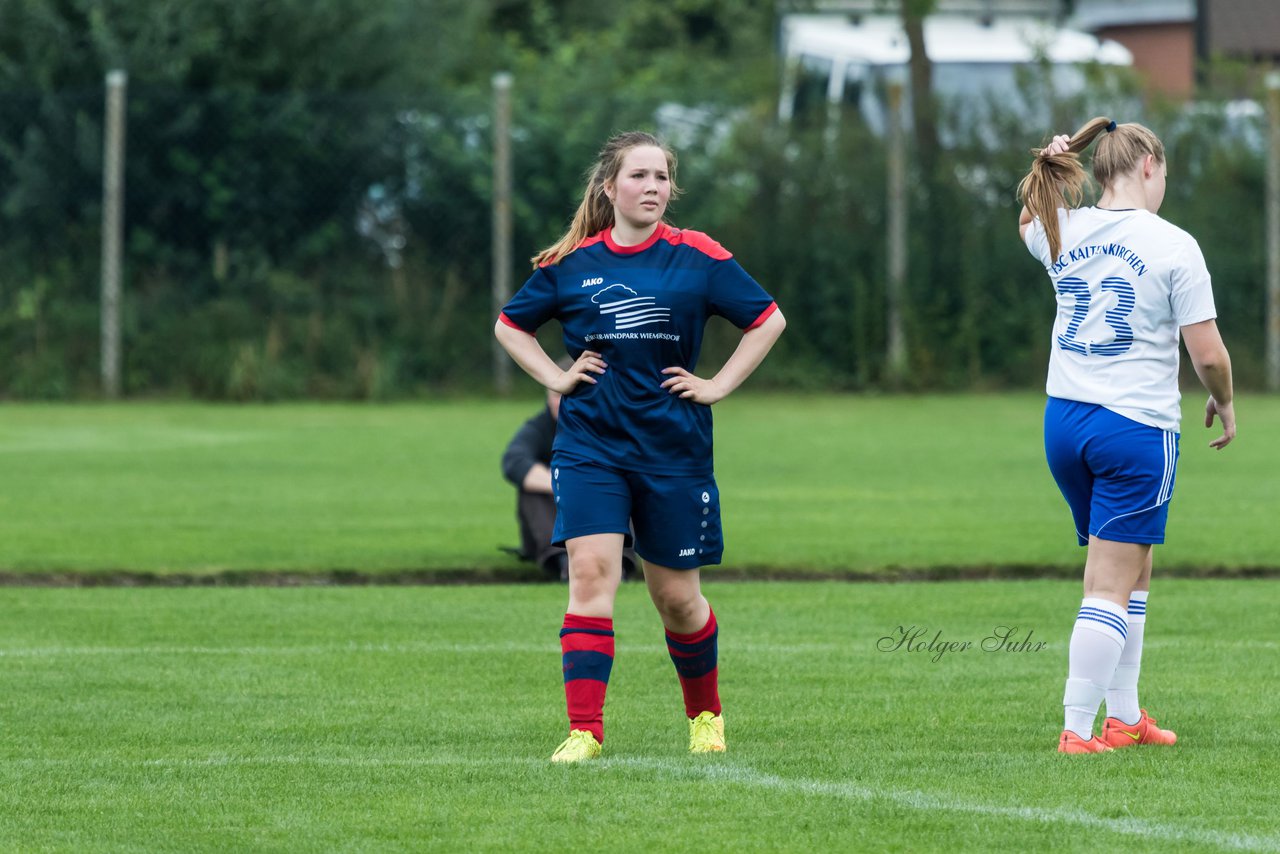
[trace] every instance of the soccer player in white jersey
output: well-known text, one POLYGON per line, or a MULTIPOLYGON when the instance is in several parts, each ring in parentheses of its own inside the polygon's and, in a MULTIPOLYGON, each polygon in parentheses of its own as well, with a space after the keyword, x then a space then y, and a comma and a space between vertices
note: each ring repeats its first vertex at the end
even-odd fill
POLYGON ((1094 117, 1072 136, 1056 135, 1045 149, 1035 149, 1031 170, 1019 185, 1019 231, 1028 249, 1045 267, 1058 297, 1046 391, 1045 446, 1050 469, 1071 509, 1079 543, 1087 546, 1083 600, 1071 635, 1064 701, 1065 723, 1058 750, 1070 754, 1098 753, 1139 744, 1175 744, 1176 734, 1163 729, 1139 706, 1137 690, 1154 544, 1162 543, 1177 463, 1180 413, 1178 375, 1180 333, 1200 380, 1209 392, 1203 423, 1210 428, 1217 416, 1223 433, 1208 444, 1221 450, 1237 435, 1229 356, 1218 331, 1210 277, 1198 244, 1189 234, 1156 215, 1165 195, 1166 165, 1163 144, 1146 126, 1094 117), (1087 177, 1077 155, 1093 143, 1092 172, 1102 191, 1095 207, 1080 206, 1087 177), (1108 709, 1100 737, 1092 729, 1103 698, 1108 709))

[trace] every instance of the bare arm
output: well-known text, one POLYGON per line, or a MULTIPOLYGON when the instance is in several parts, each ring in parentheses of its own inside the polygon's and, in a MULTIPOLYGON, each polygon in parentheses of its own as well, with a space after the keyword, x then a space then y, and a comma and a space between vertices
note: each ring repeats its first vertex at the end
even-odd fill
POLYGON ((1182 327, 1181 332, 1197 375, 1210 395, 1205 408, 1205 427, 1212 427, 1215 414, 1221 419, 1223 434, 1218 438, 1210 442, 1210 446, 1220 450, 1232 441, 1236 434, 1236 422, 1233 404, 1233 389, 1230 358, 1214 320, 1209 320, 1182 327))
POLYGON ((580 382, 597 383, 593 374, 603 374, 607 366, 599 354, 592 351, 584 351, 569 369, 562 371, 546 353, 533 335, 507 325, 500 320, 495 325, 495 335, 501 345, 521 368, 544 387, 563 394, 569 394, 580 382))
POLYGON ((1018 223, 1020 236, 1025 243, 1026 232, 1028 228, 1033 223, 1033 218, 1028 208, 1024 205, 1021 210, 1018 223))
POLYGON ((529 470, 520 487, 527 492, 552 494, 553 490, 551 471, 547 466, 536 462, 529 470))
POLYGON ((665 368, 662 373, 670 376, 661 385, 671 393, 695 402, 710 405, 725 398, 753 373, 771 349, 785 328, 786 322, 780 310, 775 310, 761 325, 745 332, 733 353, 714 377, 708 380, 700 378, 679 367, 665 368))
POLYGON ((555 419, 549 409, 526 421, 509 441, 501 460, 501 468, 504 478, 514 486, 527 492, 537 492, 548 493, 552 491, 550 471, 547 464, 550 458, 555 432, 555 419))

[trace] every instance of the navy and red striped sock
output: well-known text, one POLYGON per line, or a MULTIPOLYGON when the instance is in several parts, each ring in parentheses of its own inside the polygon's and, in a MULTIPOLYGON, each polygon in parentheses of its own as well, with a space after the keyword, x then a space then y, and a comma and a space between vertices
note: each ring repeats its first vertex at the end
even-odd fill
POLYGON ((602 713, 608 681, 614 657, 615 644, 612 617, 587 617, 567 613, 560 634, 566 701, 570 728, 590 731, 599 742, 603 742, 602 713))
POLYGON ((718 672, 717 649, 718 628, 715 616, 712 611, 705 626, 698 631, 690 634, 676 634, 667 629, 666 634, 667 647, 680 681, 688 717, 693 718, 702 712, 709 711, 718 716, 722 712, 718 689, 718 672))

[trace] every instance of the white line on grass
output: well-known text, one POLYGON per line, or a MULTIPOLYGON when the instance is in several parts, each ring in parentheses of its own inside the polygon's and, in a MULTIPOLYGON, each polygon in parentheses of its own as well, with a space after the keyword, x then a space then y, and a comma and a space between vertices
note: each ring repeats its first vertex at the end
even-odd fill
MULTIPOLYGON (((207 656, 299 656, 346 654, 475 654, 534 653, 555 656, 562 651, 553 640, 547 643, 496 643, 416 642, 396 644, 376 644, 358 643, 300 646, 236 646, 222 647, 200 646, 68 646, 16 647, 0 650, 0 658, 30 658, 114 656, 167 656, 184 655, 207 656)), ((852 651, 854 646, 846 644, 735 644, 733 648, 734 653, 755 654, 800 654, 818 652, 838 653, 852 651)), ((659 641, 648 644, 617 644, 617 653, 638 653, 664 649, 659 641)))
MULTIPOLYGON (((0 659, 25 659, 110 656, 131 657, 156 656, 210 656, 277 657, 360 654, 423 655, 449 655, 536 654, 554 656, 561 652, 556 643, 470 643, 421 641, 395 644, 352 643, 302 646, 101 646, 57 646, 0 648, 0 659)), ((866 655, 875 653, 872 641, 862 642, 852 638, 849 643, 804 643, 798 644, 734 643, 729 650, 735 654, 758 655, 802 655, 811 653, 866 655)), ((1170 639, 1146 641, 1146 646, 1153 648, 1189 648, 1280 649, 1280 642, 1248 639, 1170 639)), ((643 644, 618 644, 616 650, 620 655, 663 650, 659 642, 643 644)), ((1051 642, 1047 648, 1051 650, 1065 648, 1051 642)))
POLYGON ((1202 638, 1176 638, 1172 639, 1157 639, 1149 642, 1144 640, 1144 646, 1160 648, 1164 647, 1177 648, 1242 648, 1275 649, 1280 648, 1280 642, 1248 639, 1202 638))
POLYGON ((1039 823, 1075 825, 1133 836, 1248 851, 1280 851, 1280 838, 1273 836, 1255 836, 1186 827, 1134 818, 1105 818, 1077 810, 1008 806, 971 802, 913 790, 874 789, 845 783, 797 778, 786 778, 759 772, 741 765, 720 764, 698 767, 669 760, 620 758, 603 760, 602 768, 623 766, 651 770, 677 777, 863 802, 882 800, 913 810, 958 812, 1039 823))
MULTIPOLYGON (((1245 851, 1280 851, 1280 837, 1221 832, 1135 818, 1108 818, 1077 810, 1022 806, 1006 806, 962 800, 916 790, 875 789, 841 782, 785 777, 759 772, 750 767, 722 762, 691 765, 689 761, 637 758, 610 758, 575 769, 604 773, 616 768, 649 771, 675 778, 771 790, 864 803, 884 801, 903 808, 925 812, 948 812, 987 816, 1034 823, 1071 825, 1142 838, 1245 851)), ((554 770, 546 760, 532 758, 435 756, 400 758, 366 757, 245 756, 214 755, 209 757, 134 759, 106 757, 31 758, 0 761, 2 765, 49 766, 140 766, 150 768, 204 768, 270 766, 346 767, 351 768, 507 767, 517 765, 554 770)))
POLYGON ((250 657, 349 654, 417 654, 460 653, 497 654, 515 652, 554 653, 560 650, 553 644, 506 643, 471 644, 422 642, 402 644, 366 644, 358 643, 300 646, 231 646, 225 647, 203 646, 55 646, 0 649, 0 658, 90 657, 97 656, 243 656, 250 657))
MULTIPOLYGON (((387 654, 392 655, 479 655, 532 654, 555 656, 562 652, 555 643, 468 643, 423 641, 393 644, 354 643, 301 646, 78 646, 13 647, 0 650, 0 659, 39 659, 43 658, 117 656, 121 657, 172 656, 284 657, 301 656, 387 654)), ((733 654, 756 655, 800 655, 813 654, 865 656, 875 654, 873 643, 852 639, 847 643, 772 644, 768 643, 733 643, 730 650, 733 654)), ((1280 642, 1244 639, 1171 639, 1167 640, 1147 640, 1146 646, 1152 648, 1187 648, 1280 649, 1280 642)), ((664 651, 659 642, 643 644, 618 644, 616 650, 619 655, 664 651)), ((1049 651, 1065 649, 1063 645, 1049 643, 1049 651)))

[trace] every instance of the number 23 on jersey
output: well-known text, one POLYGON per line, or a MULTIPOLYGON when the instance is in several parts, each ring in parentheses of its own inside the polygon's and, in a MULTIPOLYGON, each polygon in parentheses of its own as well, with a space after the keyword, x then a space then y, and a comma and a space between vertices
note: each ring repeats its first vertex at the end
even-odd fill
POLYGON ((1133 344, 1133 329, 1125 319, 1133 311, 1136 301, 1134 288, 1126 280, 1116 277, 1103 278, 1099 290, 1116 294, 1115 305, 1104 312, 1104 321, 1114 331, 1112 341, 1101 343, 1078 340, 1076 336, 1088 317, 1093 306, 1093 294, 1089 283, 1079 277, 1065 277, 1056 284, 1059 294, 1072 297, 1074 302, 1073 312, 1064 332, 1056 337, 1060 349, 1086 356, 1114 357, 1127 352, 1133 344))

